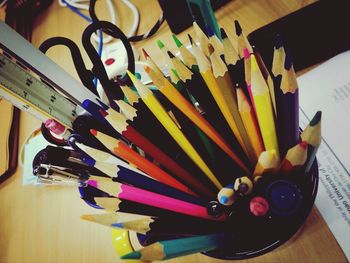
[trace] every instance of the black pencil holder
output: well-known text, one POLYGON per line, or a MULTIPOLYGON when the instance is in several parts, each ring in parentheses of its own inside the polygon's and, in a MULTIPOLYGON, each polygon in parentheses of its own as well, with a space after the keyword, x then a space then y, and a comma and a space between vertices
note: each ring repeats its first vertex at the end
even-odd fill
POLYGON ((293 237, 303 225, 311 211, 317 194, 319 175, 317 161, 315 160, 309 172, 303 175, 296 175, 279 179, 278 175, 272 180, 266 184, 265 197, 269 202, 271 195, 283 197, 281 192, 275 191, 276 187, 293 187, 287 190, 287 194, 294 196, 293 190, 299 192, 295 198, 294 203, 290 203, 290 209, 284 213, 284 211, 278 208, 278 203, 270 205, 270 210, 264 217, 256 217, 249 212, 249 203, 243 201, 241 204, 242 209, 231 215, 230 218, 231 222, 228 231, 232 241, 224 247, 212 251, 204 252, 207 256, 219 259, 232 260, 246 259, 264 254, 275 249, 293 237))

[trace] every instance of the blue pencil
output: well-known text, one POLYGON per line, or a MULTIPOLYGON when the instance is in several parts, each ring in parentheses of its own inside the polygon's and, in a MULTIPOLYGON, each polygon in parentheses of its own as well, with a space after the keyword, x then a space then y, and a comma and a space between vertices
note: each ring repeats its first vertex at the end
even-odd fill
POLYGON ((91 149, 90 147, 77 143, 79 147, 87 151, 92 158, 87 159, 86 162, 89 166, 94 167, 98 169, 115 180, 119 182, 126 183, 139 188, 157 193, 178 199, 198 205, 205 206, 205 202, 201 199, 172 187, 164 184, 153 179, 147 176, 142 172, 133 167, 119 159, 113 156, 113 164, 95 160, 102 157, 101 156, 108 154, 95 149, 91 149))

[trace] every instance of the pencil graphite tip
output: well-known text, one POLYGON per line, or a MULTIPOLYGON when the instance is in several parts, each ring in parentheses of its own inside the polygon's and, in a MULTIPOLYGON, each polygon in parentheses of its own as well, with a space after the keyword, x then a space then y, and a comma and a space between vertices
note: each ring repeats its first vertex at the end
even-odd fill
POLYGON ((244 59, 248 60, 246 59, 249 59, 250 55, 250 53, 248 49, 249 48, 245 48, 243 49, 244 59))
POLYGON ((314 126, 318 124, 320 121, 322 116, 322 112, 320 111, 318 111, 312 119, 310 123, 310 126, 314 126))
POLYGON ((177 38, 175 34, 172 35, 172 36, 175 43, 178 48, 179 48, 183 45, 182 44, 178 38, 177 38))
POLYGON ((148 53, 146 52, 144 48, 142 48, 142 50, 143 54, 146 59, 149 57, 148 53))
POLYGON ((137 83, 137 79, 134 74, 133 74, 128 70, 127 69, 127 73, 132 82, 135 84, 136 81, 137 83))
POLYGON ((167 51, 167 53, 170 58, 174 58, 175 56, 171 53, 173 52, 167 51))
POLYGON ((223 29, 225 28, 220 28, 221 35, 222 39, 228 38, 227 37, 227 35, 225 30, 223 29))
POLYGON ((85 108, 87 108, 91 102, 89 99, 85 99, 82 103, 82 107, 85 108))
POLYGON ((304 149, 307 149, 308 144, 307 141, 301 141, 303 142, 299 143, 300 147, 304 149))
POLYGON ((277 34, 275 40, 275 49, 278 49, 282 47, 283 45, 282 38, 280 34, 277 34))
POLYGON ((152 70, 151 69, 148 65, 144 65, 144 69, 146 73, 148 73, 152 70))
POLYGON ((193 40, 191 35, 189 34, 188 33, 188 37, 190 41, 191 45, 193 45, 193 40))
POLYGON ((156 42, 158 46, 160 49, 164 48, 165 45, 164 44, 161 40, 157 40, 156 42))
POLYGON ((139 251, 135 251, 130 253, 129 253, 125 255, 121 256, 121 259, 140 259, 142 255, 141 254, 139 251))
POLYGON ((211 27, 206 25, 205 27, 206 35, 209 37, 213 36, 214 34, 213 30, 210 28, 211 27))
POLYGON ((82 215, 80 218, 84 220, 90 221, 94 221, 94 219, 92 215, 86 214, 87 215, 82 215))
POLYGON ((83 157, 83 162, 87 164, 88 166, 93 167, 95 166, 96 162, 97 161, 93 159, 88 157, 83 157))
POLYGON ((97 136, 98 131, 94 129, 90 129, 90 133, 95 136, 97 136))
POLYGON ((242 29, 237 19, 236 21, 235 19, 234 23, 235 27, 236 35, 239 36, 242 34, 242 29))
POLYGON ((293 63, 291 57, 290 53, 286 50, 285 55, 286 53, 285 57, 284 68, 287 70, 289 70, 292 66, 293 63))
POLYGON ((100 109, 99 112, 100 113, 102 117, 106 117, 108 114, 108 112, 102 109, 100 109))
POLYGON ((210 56, 213 52, 214 54, 214 50, 215 51, 213 46, 210 44, 208 44, 208 48, 209 54, 210 56))

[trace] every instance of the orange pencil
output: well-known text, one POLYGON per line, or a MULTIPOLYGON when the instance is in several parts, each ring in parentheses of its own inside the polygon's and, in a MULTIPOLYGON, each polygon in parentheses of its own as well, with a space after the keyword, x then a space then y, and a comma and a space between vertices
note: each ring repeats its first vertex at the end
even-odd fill
POLYGON ((125 144, 121 141, 102 133, 95 130, 91 130, 91 133, 108 148, 112 153, 134 165, 146 173, 153 178, 163 183, 190 194, 195 195, 189 188, 181 183, 175 179, 170 175, 148 160, 140 155, 125 144))

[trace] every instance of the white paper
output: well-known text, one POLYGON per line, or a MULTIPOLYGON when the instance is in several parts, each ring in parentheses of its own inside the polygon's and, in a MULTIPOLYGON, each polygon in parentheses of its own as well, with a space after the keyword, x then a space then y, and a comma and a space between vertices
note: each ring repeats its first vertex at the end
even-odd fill
POLYGON ((316 205, 350 262, 350 161, 350 50, 333 58, 298 78, 300 107, 300 122, 302 128, 306 127, 309 122, 318 110, 322 110, 322 142, 318 152, 317 157, 319 164, 319 187, 316 201, 316 205))

